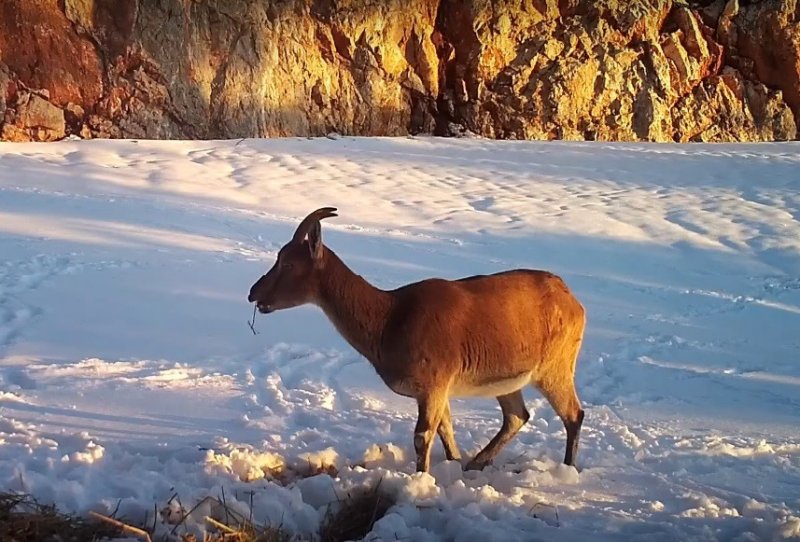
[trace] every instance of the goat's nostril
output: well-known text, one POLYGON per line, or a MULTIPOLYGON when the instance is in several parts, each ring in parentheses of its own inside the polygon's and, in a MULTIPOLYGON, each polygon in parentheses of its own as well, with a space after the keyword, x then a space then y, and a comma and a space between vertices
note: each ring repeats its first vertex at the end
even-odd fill
POLYGON ((252 302, 251 303, 255 301, 255 296, 251 293, 249 293, 248 298, 248 302, 252 302))

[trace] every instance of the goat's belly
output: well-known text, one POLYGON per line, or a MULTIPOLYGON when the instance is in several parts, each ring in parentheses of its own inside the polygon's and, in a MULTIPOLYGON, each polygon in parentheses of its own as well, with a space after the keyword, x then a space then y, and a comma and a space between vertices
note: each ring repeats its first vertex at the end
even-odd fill
POLYGON ((495 397, 505 395, 511 393, 520 389, 531 382, 532 372, 527 372, 517 376, 478 383, 465 381, 457 381, 451 386, 450 395, 456 397, 495 397))
POLYGON ((385 384, 395 393, 402 396, 416 398, 419 394, 419 389, 411 384, 410 381, 400 379, 391 381, 384 380, 385 384))

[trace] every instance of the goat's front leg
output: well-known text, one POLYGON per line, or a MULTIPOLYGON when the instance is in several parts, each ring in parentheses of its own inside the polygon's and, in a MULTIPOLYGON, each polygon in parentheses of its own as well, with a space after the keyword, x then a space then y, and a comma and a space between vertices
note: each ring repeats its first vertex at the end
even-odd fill
POLYGON ((460 460, 461 456, 456 443, 451 418, 451 414, 449 404, 449 399, 445 403, 442 416, 437 431, 445 450, 445 455, 448 460, 460 460))
POLYGON ((430 457, 432 445, 444 412, 445 405, 447 404, 447 399, 446 394, 440 393, 432 393, 418 399, 418 405, 419 413, 414 436, 414 446, 416 454, 417 471, 428 472, 430 467, 430 457))

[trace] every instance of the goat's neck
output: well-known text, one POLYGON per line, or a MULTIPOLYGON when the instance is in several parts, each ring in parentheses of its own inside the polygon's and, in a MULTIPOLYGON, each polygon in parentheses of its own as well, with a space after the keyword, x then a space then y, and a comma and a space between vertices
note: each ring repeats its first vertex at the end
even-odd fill
POLYGON ((377 288, 351 270, 331 250, 324 248, 325 267, 320 287, 318 304, 340 333, 353 347, 373 364, 380 363, 380 343, 392 303, 392 295, 377 288))

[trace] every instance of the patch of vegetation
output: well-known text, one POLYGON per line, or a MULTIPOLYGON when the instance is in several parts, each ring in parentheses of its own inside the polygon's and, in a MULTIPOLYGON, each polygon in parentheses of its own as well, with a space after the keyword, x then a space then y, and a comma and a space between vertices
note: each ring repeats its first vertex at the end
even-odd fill
MULTIPOLYGON (((279 527, 257 525, 251 517, 246 517, 227 505, 224 498, 206 497, 189 510, 171 500, 160 514, 162 521, 171 527, 169 532, 154 538, 155 521, 147 528, 131 525, 118 518, 92 512, 87 517, 59 512, 54 505, 43 505, 29 495, 0 492, 0 542, 96 542, 119 537, 133 537, 144 542, 299 542, 303 540, 279 527), (184 526, 189 518, 206 524, 208 528, 201 540, 184 526), (209 504, 214 516, 195 517, 203 504, 209 504)), ((330 505, 320 527, 320 542, 339 542, 363 539, 395 503, 394 497, 382 490, 380 482, 376 486, 353 489, 330 505)))
POLYGON ((60 513, 53 505, 43 505, 30 496, 24 494, 0 492, 0 540, 10 542, 92 542, 121 536, 122 530, 115 526, 75 515, 60 513))
POLYGON ((371 531, 375 523, 386 514, 395 503, 394 497, 381 490, 380 482, 373 488, 360 488, 347 493, 345 497, 332 505, 322 523, 320 530, 320 537, 322 542, 340 542, 350 540, 361 540, 371 531))
POLYGON ((280 527, 266 526, 259 526, 252 520, 252 501, 250 508, 250 514, 247 518, 239 512, 228 506, 223 489, 222 497, 218 498, 209 496, 198 502, 194 507, 186 512, 178 501, 178 510, 173 509, 175 503, 172 498, 161 514, 163 520, 174 525, 170 533, 164 540, 179 540, 183 542, 200 542, 193 533, 187 532, 179 536, 177 533, 187 520, 194 515, 202 505, 209 504, 214 517, 206 516, 192 518, 196 521, 203 521, 209 528, 204 535, 202 542, 281 542, 298 541, 298 539, 280 527))

